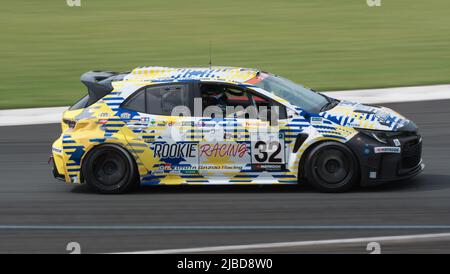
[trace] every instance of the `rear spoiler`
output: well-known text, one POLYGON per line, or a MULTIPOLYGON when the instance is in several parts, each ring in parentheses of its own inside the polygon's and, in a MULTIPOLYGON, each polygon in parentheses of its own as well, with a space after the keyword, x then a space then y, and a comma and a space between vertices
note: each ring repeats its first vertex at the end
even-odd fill
POLYGON ((89 102, 96 102, 108 94, 113 90, 112 81, 118 81, 122 80, 124 76, 129 73, 122 73, 107 71, 90 71, 83 74, 80 79, 83 84, 87 87, 89 95, 89 102))

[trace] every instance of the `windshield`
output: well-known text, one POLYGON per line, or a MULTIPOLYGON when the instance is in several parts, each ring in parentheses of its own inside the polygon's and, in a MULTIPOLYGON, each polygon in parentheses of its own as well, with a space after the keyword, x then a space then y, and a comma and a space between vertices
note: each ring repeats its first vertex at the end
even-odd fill
POLYGON ((293 105, 299 107, 308 112, 313 113, 319 113, 324 106, 330 103, 328 99, 324 96, 316 92, 306 88, 287 79, 277 76, 271 75, 266 73, 262 73, 251 83, 275 95, 284 99, 293 105))

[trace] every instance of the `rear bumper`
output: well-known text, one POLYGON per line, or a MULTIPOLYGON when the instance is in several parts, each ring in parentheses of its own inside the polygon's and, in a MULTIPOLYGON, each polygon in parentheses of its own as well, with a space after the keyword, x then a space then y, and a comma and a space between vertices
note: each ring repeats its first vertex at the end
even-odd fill
POLYGON ((363 134, 357 134, 349 143, 349 145, 358 157, 360 163, 361 175, 361 186, 377 185, 384 183, 408 179, 417 175, 423 171, 425 167, 422 158, 422 140, 420 135, 409 135, 396 138, 396 142, 392 141, 387 144, 383 144, 363 134))
POLYGON ((53 165, 52 166, 52 173, 55 179, 57 179, 64 182, 66 181, 64 175, 59 173, 55 163, 53 155, 51 157, 50 155, 49 164, 53 165))

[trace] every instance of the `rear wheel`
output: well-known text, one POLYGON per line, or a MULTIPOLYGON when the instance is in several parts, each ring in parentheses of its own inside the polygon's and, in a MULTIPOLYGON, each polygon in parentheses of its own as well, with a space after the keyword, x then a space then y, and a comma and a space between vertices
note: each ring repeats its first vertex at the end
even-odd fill
POLYGON ((351 150, 343 144, 335 142, 324 142, 313 148, 308 154, 304 162, 305 166, 305 173, 307 181, 315 188, 322 192, 341 192, 348 191, 356 185, 359 179, 359 166, 356 158, 351 150))
POLYGON ((83 164, 82 170, 85 181, 92 189, 99 193, 112 194, 124 193, 132 189, 133 187, 138 185, 138 174, 134 160, 130 154, 126 150, 119 146, 108 144, 96 148, 89 154, 83 164))

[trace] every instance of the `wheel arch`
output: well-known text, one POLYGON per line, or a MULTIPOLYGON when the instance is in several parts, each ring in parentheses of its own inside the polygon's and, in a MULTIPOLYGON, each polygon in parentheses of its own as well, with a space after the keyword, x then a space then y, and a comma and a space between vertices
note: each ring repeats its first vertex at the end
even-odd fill
POLYGON ((300 157, 299 163, 298 172, 297 176, 299 180, 303 179, 307 179, 305 175, 305 163, 306 159, 311 151, 318 146, 324 143, 331 142, 339 144, 344 146, 349 149, 357 161, 358 169, 359 176, 361 176, 361 172, 362 172, 360 160, 358 156, 352 148, 352 147, 346 144, 346 143, 336 139, 321 139, 316 141, 309 144, 303 152, 300 157))
POLYGON ((117 148, 125 153, 129 155, 133 162, 134 167, 136 172, 139 174, 136 158, 134 154, 129 151, 126 147, 119 143, 107 142, 98 144, 95 145, 90 147, 90 149, 86 151, 81 159, 80 164, 80 182, 85 183, 84 173, 83 171, 85 162, 92 153, 96 150, 106 146, 109 146, 117 148))

